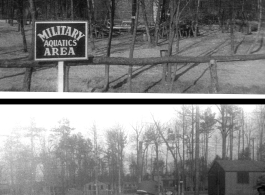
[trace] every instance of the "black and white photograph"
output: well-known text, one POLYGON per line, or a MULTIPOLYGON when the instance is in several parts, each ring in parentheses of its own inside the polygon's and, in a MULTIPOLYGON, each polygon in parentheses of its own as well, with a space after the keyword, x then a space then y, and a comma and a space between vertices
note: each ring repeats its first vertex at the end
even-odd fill
POLYGON ((238 94, 265 95, 265 70, 264 66, 265 52, 263 36, 264 32, 264 0, 259 0, 0 0, 0 92, 69 92, 77 94, 107 94, 116 93, 159 94, 238 94))
POLYGON ((264 138, 265 118, 265 105, 209 104, 166 104, 120 104, 100 104, 94 105, 90 104, 74 105, 46 104, 24 105, 0 104, 1 129, 0 134, 0 195, 265 195, 265 142, 264 138))

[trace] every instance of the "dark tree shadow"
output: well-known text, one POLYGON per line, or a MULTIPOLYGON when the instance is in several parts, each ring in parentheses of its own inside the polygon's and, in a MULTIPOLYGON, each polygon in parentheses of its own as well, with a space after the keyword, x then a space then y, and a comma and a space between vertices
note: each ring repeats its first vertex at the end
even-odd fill
POLYGON ((238 49, 242 43, 243 43, 246 37, 245 35, 244 37, 239 43, 238 45, 237 43, 237 47, 236 45, 234 53, 236 54, 238 50, 238 49))
POLYGON ((203 75, 207 72, 208 68, 206 68, 200 76, 194 81, 192 85, 191 85, 185 89, 184 89, 182 93, 186 93, 190 88, 196 85, 196 84, 200 79, 200 77, 201 79, 203 75))
MULTIPOLYGON (((158 66, 156 65, 146 65, 133 71, 133 73, 136 72, 138 72, 132 75, 132 79, 133 79, 137 76, 143 72, 148 70, 154 67, 154 66, 158 66), (145 66, 150 66, 148 67, 145 66), (140 70, 141 69, 143 70, 140 70), (138 71, 139 70, 141 71, 138 71)), ((116 89, 122 86, 127 83, 128 79, 127 76, 126 78, 119 82, 110 88, 116 89)), ((119 79, 126 76, 128 74, 124 74, 124 75, 117 79, 114 79, 117 81, 119 79)), ((115 81, 111 81, 111 83, 115 82, 115 81)))
POLYGON ((255 50, 250 53, 252 54, 256 52, 260 51, 261 47, 262 49, 263 41, 263 36, 262 36, 259 46, 256 50, 255 50))

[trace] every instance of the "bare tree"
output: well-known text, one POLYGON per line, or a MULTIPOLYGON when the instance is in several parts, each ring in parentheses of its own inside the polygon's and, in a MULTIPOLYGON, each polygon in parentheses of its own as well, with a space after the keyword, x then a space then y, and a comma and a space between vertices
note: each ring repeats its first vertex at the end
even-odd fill
POLYGON ((140 0, 140 2, 142 10, 144 20, 146 32, 147 38, 149 45, 149 47, 152 46, 152 40, 151 38, 149 24, 147 18, 146 8, 144 0, 140 0))
MULTIPOLYGON (((132 39, 131 43, 130 48, 129 58, 133 58, 134 49, 136 38, 138 22, 139 14, 139 0, 136 0, 136 16, 134 26, 133 32, 132 39)), ((132 92, 132 71, 133 67, 130 65, 128 69, 128 91, 131 92, 132 92)))
MULTIPOLYGON (((111 46, 113 30, 114 22, 115 6, 115 0, 110 0, 109 3, 108 10, 109 8, 110 18, 110 26, 108 39, 107 48, 107 52, 106 56, 109 57, 110 57, 111 46)), ((109 71, 110 65, 105 65, 105 80, 104 89, 103 87, 102 92, 104 92, 108 91, 109 87, 109 71)))
POLYGON ((261 33, 262 17, 262 12, 263 8, 262 4, 263 6, 262 2, 263 4, 262 0, 258 0, 259 14, 259 18, 258 29, 258 33, 257 33, 254 41, 249 48, 247 52, 247 54, 251 54, 252 53, 254 48, 258 41, 261 33))
MULTIPOLYGON (((35 0, 29 0, 30 6, 30 10, 32 21, 32 28, 31 45, 31 50, 29 55, 29 59, 32 60, 34 59, 34 55, 35 49, 34 44, 35 46, 35 31, 34 27, 36 18, 36 13, 35 0)), ((31 85, 31 79, 33 71, 33 68, 26 68, 26 69, 23 82, 23 91, 30 91, 31 85)))
POLYGON ((218 127, 221 133, 222 137, 222 159, 225 159, 226 157, 226 145, 227 137, 228 135, 230 130, 228 124, 229 126, 229 117, 230 117, 228 113, 228 105, 221 105, 217 107, 220 113, 220 115, 219 119, 216 119, 220 126, 218 127))
POLYGON ((205 137, 205 163, 207 167, 208 157, 208 148, 209 140, 211 132, 212 131, 214 130, 213 127, 214 126, 216 122, 215 117, 215 113, 212 113, 211 109, 209 106, 204 112, 202 116, 201 115, 202 123, 201 121, 200 125, 202 129, 202 133, 204 133, 205 137))
POLYGON ((155 30, 155 35, 154 40, 155 38, 154 42, 155 46, 157 46, 159 37, 159 32, 161 17, 160 18, 161 8, 161 3, 163 8, 164 4, 164 1, 162 0, 157 0, 156 3, 158 8, 157 11, 156 15, 155 30))
POLYGON ((92 0, 87 0, 88 15, 89 29, 89 36, 91 40, 92 46, 92 50, 96 49, 95 48, 94 37, 93 32, 94 30, 93 26, 94 20, 94 9, 92 0))
POLYGON ((21 0, 17 2, 18 8, 16 11, 16 15, 18 23, 18 31, 22 31, 21 32, 23 43, 23 48, 24 52, 25 52, 29 51, 27 49, 27 43, 25 33, 24 24, 25 26, 24 21, 25 23, 24 17, 24 13, 23 15, 24 9, 24 2, 25 1, 21 0))
POLYGON ((118 190, 118 194, 121 194, 122 186, 123 165, 123 155, 125 146, 127 142, 127 137, 124 130, 119 126, 113 128, 112 129, 107 131, 107 143, 111 161, 112 161, 113 171, 113 179, 114 179, 116 175, 117 180, 118 190))
POLYGON ((138 181, 140 184, 139 180, 140 181, 142 177, 142 168, 141 164, 143 164, 142 161, 143 160, 142 157, 143 156, 142 153, 142 146, 140 148, 140 144, 142 145, 142 139, 140 142, 140 138, 141 136, 143 131, 144 125, 134 125, 136 126, 132 126, 132 127, 135 132, 135 138, 134 136, 136 143, 137 159, 137 169, 138 175, 139 179, 138 177, 138 181))
POLYGON ((200 129, 199 125, 200 123, 200 119, 199 106, 196 106, 196 136, 195 141, 196 139, 195 152, 195 188, 194 195, 199 195, 199 140, 200 142, 199 137, 199 133, 200 129))

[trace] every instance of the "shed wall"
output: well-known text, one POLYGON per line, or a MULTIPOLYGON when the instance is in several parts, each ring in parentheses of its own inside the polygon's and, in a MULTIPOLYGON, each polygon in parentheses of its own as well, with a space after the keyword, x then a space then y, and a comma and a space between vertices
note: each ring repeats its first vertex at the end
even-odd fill
POLYGON ((218 163, 215 163, 209 172, 208 177, 208 194, 211 195, 225 195, 225 182, 226 184, 225 177, 225 173, 223 169, 222 169, 218 163))
POLYGON ((237 172, 226 172, 225 175, 226 184, 225 189, 225 195, 243 195, 256 194, 257 191, 252 187, 256 184, 256 178, 257 180, 258 176, 262 174, 262 172, 249 172, 249 184, 238 184, 237 181, 237 172))

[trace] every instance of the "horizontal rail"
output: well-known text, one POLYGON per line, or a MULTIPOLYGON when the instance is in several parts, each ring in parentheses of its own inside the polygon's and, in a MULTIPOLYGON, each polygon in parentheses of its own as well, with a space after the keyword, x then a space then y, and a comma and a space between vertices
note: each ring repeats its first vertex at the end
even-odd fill
MULTIPOLYGON (((104 64, 109 65, 136 65, 140 66, 147 65, 153 65, 167 63, 209 63, 210 60, 215 60, 219 62, 244 61, 259 60, 265 59, 265 54, 254 54, 250 55, 243 55, 221 56, 202 56, 196 57, 184 56, 180 56, 176 55, 174 56, 143 58, 136 58, 114 57, 90 56, 89 56, 88 60, 72 61, 65 61, 65 64, 69 66, 95 65, 100 65, 104 64)), ((57 66, 57 61, 35 62, 37 61, 30 60, 24 59, 26 60, 16 59, 12 60, 8 59, 0 59, 0 68, 15 68, 38 67, 53 67, 57 66)))

